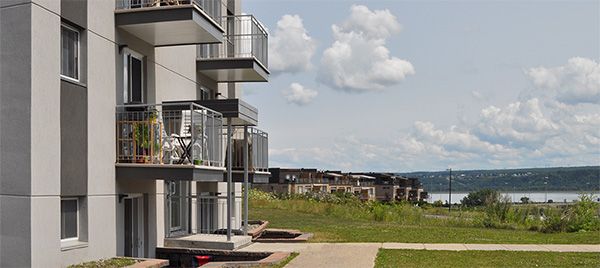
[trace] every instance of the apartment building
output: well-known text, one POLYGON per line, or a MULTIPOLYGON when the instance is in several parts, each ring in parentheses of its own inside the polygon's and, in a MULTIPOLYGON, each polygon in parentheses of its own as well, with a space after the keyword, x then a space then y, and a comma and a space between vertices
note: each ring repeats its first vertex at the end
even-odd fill
POLYGON ((421 202, 427 201, 428 194, 424 189, 418 178, 408 178, 390 173, 377 173, 373 172, 359 173, 344 173, 341 171, 319 170, 312 168, 269 168, 270 176, 267 183, 255 183, 251 187, 267 192, 291 194, 301 194, 309 192, 348 193, 353 193, 363 201, 376 201, 389 202, 398 201, 421 202))
POLYGON ((358 196, 360 200, 365 201, 374 201, 376 198, 375 188, 374 184, 376 179, 375 177, 363 174, 357 174, 349 173, 348 176, 353 184, 352 190, 354 194, 358 196))
POLYGON ((318 173, 317 169, 309 168, 269 168, 269 177, 268 184, 258 183, 253 184, 252 187, 267 192, 291 194, 302 194, 308 192, 318 191, 319 192, 323 191, 327 192, 327 188, 324 188, 325 185, 322 180, 322 177, 318 177, 318 173))
POLYGON ((243 228, 242 182, 266 181, 268 177, 268 134, 255 128, 258 123, 258 110, 241 100, 240 82, 266 82, 268 78, 267 33, 253 15, 242 15, 241 0, 9 0, 0 3, 0 267, 59 267, 90 260, 115 256, 154 257, 156 247, 165 246, 165 239, 199 233, 212 233, 223 228, 231 240, 232 230, 243 228))
POLYGON ((391 202, 397 200, 398 192, 400 188, 399 183, 400 177, 391 174, 379 173, 370 173, 369 175, 376 177, 375 184, 376 200, 384 202, 391 202))
POLYGON ((332 193, 352 193, 352 182, 349 177, 344 175, 341 171, 325 171, 322 176, 328 180, 329 182, 329 186, 331 194, 332 193))

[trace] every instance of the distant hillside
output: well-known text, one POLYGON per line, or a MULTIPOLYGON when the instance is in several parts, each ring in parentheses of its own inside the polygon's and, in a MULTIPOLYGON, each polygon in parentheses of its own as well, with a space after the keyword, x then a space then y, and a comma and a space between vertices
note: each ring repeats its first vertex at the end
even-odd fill
MULTIPOLYGON (((452 190, 466 192, 485 188, 489 188, 504 191, 600 191, 600 166, 585 166, 583 167, 564 167, 542 168, 509 169, 491 170, 452 170, 452 190)), ((439 171, 437 172, 421 172, 397 173, 409 177, 416 177, 420 179, 427 191, 433 192, 444 191, 448 190, 448 171, 439 171)))

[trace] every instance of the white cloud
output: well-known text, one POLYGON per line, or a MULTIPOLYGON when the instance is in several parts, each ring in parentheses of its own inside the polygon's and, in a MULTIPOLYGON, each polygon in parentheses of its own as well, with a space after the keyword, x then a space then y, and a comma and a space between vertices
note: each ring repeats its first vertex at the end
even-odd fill
POLYGON ((317 91, 307 88, 298 83, 292 83, 287 90, 282 91, 282 93, 287 102, 301 106, 306 105, 313 101, 314 98, 318 95, 317 91))
POLYGON ((555 135, 560 127, 544 115, 541 109, 539 100, 536 97, 525 102, 518 102, 512 103, 504 108, 499 108, 494 106, 490 106, 482 110, 480 116, 480 120, 475 130, 479 136, 488 141, 511 146, 536 146, 542 143, 549 137, 555 135))
POLYGON ((378 171, 420 170, 442 169, 449 166, 462 169, 469 168, 500 168, 526 166, 568 165, 596 165, 600 150, 600 113, 583 113, 581 107, 549 106, 534 98, 524 101, 511 103, 502 107, 492 106, 482 109, 476 124, 441 128, 428 121, 416 121, 411 129, 394 137, 372 141, 350 135, 334 135, 329 142, 330 144, 306 148, 288 148, 285 154, 280 149, 272 158, 274 165, 293 166, 300 167, 304 166, 355 171, 373 170, 378 171), (555 118, 549 115, 557 112, 555 118))
POLYGON ((416 137, 429 143, 441 146, 446 151, 451 152, 474 153, 505 153, 509 151, 502 145, 495 144, 481 140, 467 130, 460 130, 455 126, 452 127, 447 131, 436 129, 432 122, 415 121, 416 137))
POLYGON ((415 74, 414 66, 408 61, 392 56, 386 46, 386 39, 392 35, 400 32, 401 26, 394 15, 388 10, 369 10, 366 6, 358 5, 352 5, 350 16, 339 25, 332 25, 333 36, 335 40, 331 46, 324 51, 318 76, 318 80, 336 89, 351 92, 366 92, 376 90, 382 90, 390 86, 400 83, 406 76, 415 74))
POLYGON ((311 68, 311 59, 316 49, 316 42, 308 33, 303 24, 301 17, 298 15, 284 15, 277 23, 277 27, 269 39, 269 69, 274 73, 288 72, 292 73, 304 71, 311 68))
MULTIPOLYGON (((540 67, 527 70, 535 87, 545 90, 534 90, 525 95, 521 94, 519 100, 505 105, 491 105, 482 109, 477 117, 470 122, 459 122, 457 126, 441 127, 429 121, 416 121, 412 127, 393 137, 383 138, 378 134, 371 137, 358 137, 337 133, 335 128, 331 130, 331 139, 320 145, 309 148, 288 148, 293 156, 281 154, 272 158, 274 163, 293 163, 293 166, 307 166, 302 163, 309 163, 312 167, 352 170, 356 171, 369 170, 394 171, 401 170, 421 170, 442 169, 449 166, 456 168, 500 168, 530 166, 569 165, 597 165, 600 154, 600 115, 598 105, 598 63, 592 60, 581 58, 572 58, 563 66, 551 68, 540 67)), ((471 92, 474 99, 494 100, 478 91, 471 92)), ((389 34, 382 31, 373 34, 379 36, 389 34)))
POLYGON ((557 100, 567 104, 575 105, 581 103, 585 103, 600 104, 600 63, 592 59, 575 57, 568 60, 566 64, 562 66, 548 68, 542 66, 526 70, 526 74, 530 77, 533 83, 537 88, 551 90, 557 93, 557 100))

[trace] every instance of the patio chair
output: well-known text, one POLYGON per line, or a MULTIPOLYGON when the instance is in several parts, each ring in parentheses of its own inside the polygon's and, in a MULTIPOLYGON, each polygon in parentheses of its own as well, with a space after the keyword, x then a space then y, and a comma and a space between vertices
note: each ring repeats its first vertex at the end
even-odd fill
MULTIPOLYGON (((190 163, 191 159, 202 161, 208 159, 207 142, 208 138, 206 134, 202 135, 202 128, 198 128, 194 129, 199 133, 192 133, 193 128, 192 123, 192 114, 190 110, 181 110, 181 117, 179 134, 174 133, 169 136, 175 145, 175 149, 178 153, 179 158, 178 160, 180 164, 186 163, 190 163), (200 156, 194 153, 199 151, 203 153, 200 156), (194 139, 194 137, 202 137, 200 142, 198 138, 194 139)), ((205 129, 205 117, 201 116, 202 124, 194 124, 205 129)))

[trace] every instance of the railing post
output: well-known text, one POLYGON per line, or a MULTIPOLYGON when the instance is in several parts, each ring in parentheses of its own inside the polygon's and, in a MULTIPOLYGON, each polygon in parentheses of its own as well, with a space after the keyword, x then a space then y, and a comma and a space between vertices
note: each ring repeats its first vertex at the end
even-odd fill
POLYGON ((194 110, 193 103, 190 103, 190 134, 191 138, 190 142, 190 148, 191 150, 190 155, 191 161, 191 165, 195 165, 194 159, 195 143, 196 142, 195 135, 194 116, 194 110))
POLYGON ((201 128, 202 132, 201 141, 201 145, 200 158, 202 162, 203 165, 208 165, 208 153, 207 149, 208 143, 207 137, 205 129, 206 129, 206 123, 208 120, 208 116, 209 112, 207 111, 203 111, 201 117, 201 128), (206 156, 207 159, 204 159, 205 152, 206 150, 206 156), (206 161, 207 163, 203 163, 206 161))
POLYGON ((232 205, 232 162, 231 141, 232 125, 231 118, 227 118, 227 153, 226 151, 227 157, 227 241, 231 241, 231 237, 232 205))
POLYGON ((249 184, 248 179, 249 181, 248 174, 248 153, 249 155, 248 148, 248 127, 244 125, 244 131, 243 140, 244 138, 243 146, 244 146, 243 150, 244 180, 244 215, 243 219, 244 223, 244 230, 243 228, 244 235, 247 235, 248 227, 248 200, 249 184))

